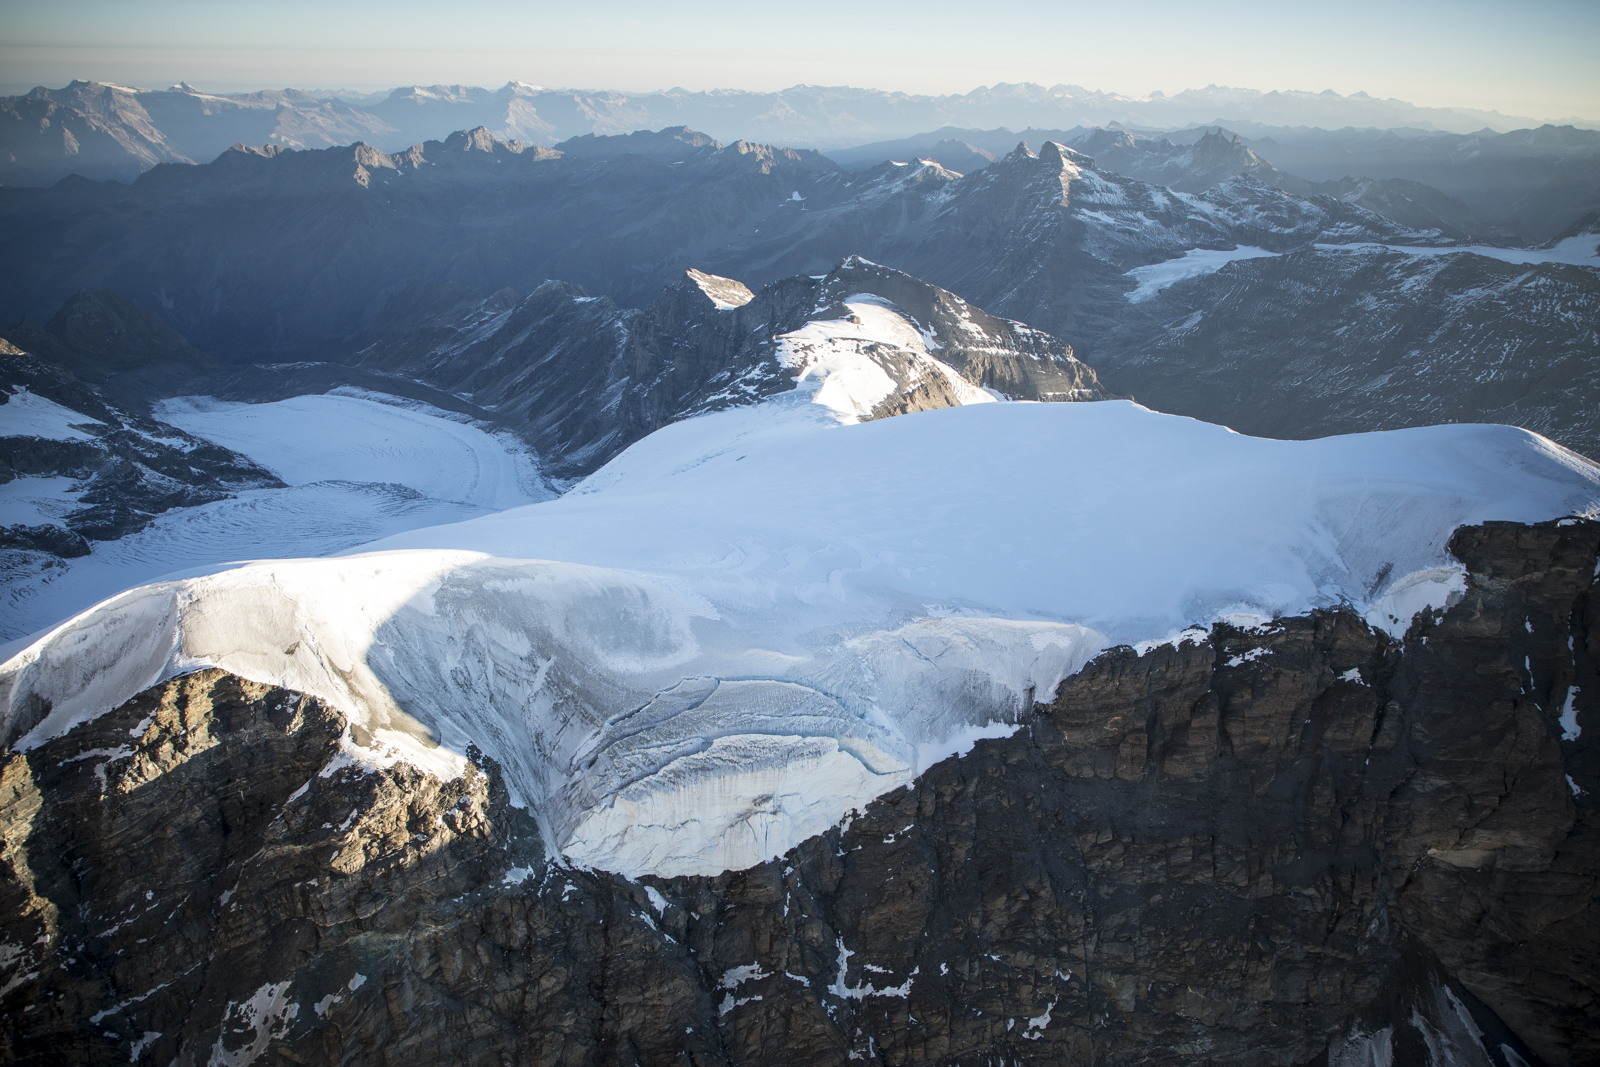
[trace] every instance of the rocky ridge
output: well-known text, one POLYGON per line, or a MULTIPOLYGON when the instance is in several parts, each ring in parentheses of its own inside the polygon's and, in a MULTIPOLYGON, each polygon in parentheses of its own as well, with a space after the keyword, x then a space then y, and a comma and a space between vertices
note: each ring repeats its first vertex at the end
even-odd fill
POLYGON ((1149 183, 1162 185, 1179 192, 1201 192, 1217 183, 1247 173, 1268 185, 1276 184, 1277 168, 1244 145, 1236 134, 1231 137, 1219 128, 1209 131, 1191 144, 1176 144, 1169 140, 1137 136, 1126 130, 1101 128, 1091 131, 1067 143, 1074 149, 1094 158, 1100 167, 1149 183))
POLYGON ((1470 572, 1464 597, 1394 641, 1340 609, 1242 630, 1225 624, 1152 649, 1111 649, 1069 680, 1010 739, 988 740, 774 862, 713 878, 623 880, 548 861, 527 816, 510 807, 493 763, 446 784, 402 764, 365 774, 338 756, 346 722, 320 702, 209 670, 176 679, 5 763, 0 779, 4 1053, 12 1062, 259 1062, 416 1063, 503 1056, 553 1063, 985 1063, 1130 1062, 1579 1064, 1596 1055, 1595 882, 1600 764, 1583 732, 1600 657, 1599 523, 1563 521, 1461 528, 1450 544, 1470 572))
POLYGON ((630 444, 667 423, 787 391, 815 359, 795 346, 831 351, 842 343, 852 345, 889 375, 894 389, 862 416, 878 417, 962 403, 962 387, 987 389, 1015 400, 1093 400, 1110 398, 1090 368, 1075 359, 1070 346, 1040 331, 989 315, 950 292, 853 255, 822 276, 785 278, 754 293, 738 281, 691 270, 642 311, 626 310, 565 283, 547 282, 524 299, 507 290, 483 300, 457 290, 411 291, 397 299, 372 330, 348 343, 348 362, 418 379, 487 408, 536 447, 551 477, 567 480, 591 472, 630 444), (865 296, 904 324, 898 336, 856 331, 861 317, 845 303, 865 296), (808 342, 787 338, 816 323, 808 342))
POLYGON ((366 139, 391 151, 482 124, 500 138, 550 145, 574 136, 611 134, 688 123, 726 139, 751 136, 815 147, 859 144, 951 124, 1061 125, 1129 122, 1149 128, 1218 121, 1234 116, 1273 123, 1286 114, 1298 114, 1300 126, 1430 126, 1430 116, 1457 130, 1506 129, 1520 120, 1371 99, 1364 94, 1263 93, 1214 87, 1140 101, 1072 86, 998 85, 959 95, 932 97, 841 87, 796 86, 774 93, 729 91, 644 93, 553 90, 513 80, 496 89, 459 85, 406 86, 376 96, 293 90, 211 94, 184 83, 158 90, 76 80, 58 91, 40 85, 26 95, 0 98, 0 144, 9 163, 0 173, 2 184, 49 184, 67 174, 127 181, 158 162, 204 162, 236 141, 306 148, 366 139))
MULTIPOLYGON (((1411 228, 1434 229, 1423 210, 1448 226, 1515 244, 1535 244, 1558 234, 1577 217, 1600 206, 1595 190, 1600 167, 1600 130, 1550 125, 1498 134, 1485 128, 1463 133, 1370 127, 1321 128, 1227 121, 1226 131, 1239 137, 1238 158, 1241 169, 1267 170, 1263 179, 1301 197, 1318 193, 1347 197, 1354 193, 1363 206, 1411 228)), ((1208 125, 1150 134, 1115 123, 1068 128, 984 129, 945 127, 904 139, 829 151, 848 170, 861 170, 887 159, 939 158, 935 145, 945 142, 959 143, 995 159, 1020 141, 1036 146, 1052 140, 1094 156, 1108 169, 1143 178, 1137 167, 1150 166, 1152 179, 1171 160, 1187 158, 1197 140, 1215 136, 1215 117, 1207 116, 1208 125)), ((969 165, 951 168, 965 173, 988 164, 966 156, 969 165)), ((1219 181, 1235 174, 1226 167, 1216 173, 1219 181)), ((1175 168, 1174 181, 1194 174, 1175 168)))
MULTIPOLYGON (((1025 131, 1021 136, 1026 144, 1054 140, 1093 158, 1099 168, 1183 192, 1199 192, 1243 173, 1299 197, 1327 195, 1361 207, 1405 227, 1457 240, 1490 232, 1466 203, 1423 183, 1399 177, 1383 179, 1345 177, 1337 181, 1312 182, 1281 171, 1245 144, 1239 136, 1220 129, 1206 131, 1198 140, 1174 142, 1170 137, 1141 134, 1123 127, 1103 127, 1082 131, 1025 131)), ((899 151, 902 159, 931 159, 947 169, 967 174, 985 168, 997 154, 960 139, 931 134, 878 148, 869 146, 831 154, 849 169, 865 169, 860 160, 876 162, 884 150, 899 151)), ((1018 136, 1007 130, 993 131, 955 131, 994 146, 997 135, 1007 138, 1006 146, 1018 136)))

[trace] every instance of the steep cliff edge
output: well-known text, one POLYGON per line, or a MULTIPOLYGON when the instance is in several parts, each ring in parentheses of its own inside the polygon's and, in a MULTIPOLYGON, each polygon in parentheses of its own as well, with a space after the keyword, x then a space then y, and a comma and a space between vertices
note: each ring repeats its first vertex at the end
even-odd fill
POLYGON ((1457 530, 1450 549, 1470 570, 1464 597, 1394 641, 1346 610, 1321 611, 1250 630, 1221 625, 1176 644, 1109 650, 1072 677, 1009 738, 985 740, 772 863, 711 878, 629 880, 548 864, 530 818, 512 808, 492 762, 444 783, 402 764, 368 773, 339 756, 346 721, 319 701, 210 670, 178 678, 3 764, 0 790, 0 1058, 13 1062, 726 1064, 933 1063, 1589 1063, 1598 1055, 1600 754, 1582 726, 1600 689, 1600 522, 1563 520, 1531 526, 1495 522, 1457 530))

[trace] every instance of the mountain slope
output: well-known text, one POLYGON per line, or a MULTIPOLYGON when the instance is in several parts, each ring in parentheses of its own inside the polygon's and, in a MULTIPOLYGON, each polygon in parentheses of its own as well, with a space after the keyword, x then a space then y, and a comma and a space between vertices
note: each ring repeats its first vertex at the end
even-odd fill
POLYGON ((840 402, 861 419, 991 399, 986 389, 1013 399, 1090 400, 1110 398, 1088 367, 1073 358, 1070 347, 1048 335, 989 315, 952 294, 899 272, 851 256, 825 276, 788 278, 753 294, 739 282, 694 271, 665 289, 645 311, 625 311, 567 284, 548 282, 524 300, 507 291, 482 301, 440 292, 430 305, 419 292, 404 294, 365 335, 351 340, 349 362, 425 381, 490 409, 539 450, 549 474, 559 479, 590 473, 628 445, 672 421, 792 389, 795 380, 815 376, 851 398, 840 402))
POLYGON ((1593 675, 1595 524, 1468 527, 1451 544, 1470 569, 1464 602, 1395 643, 1335 609, 1249 631, 1222 625, 1177 647, 1111 651, 1037 705, 1013 738, 986 740, 772 863, 714 878, 630 880, 548 862, 526 815, 510 805, 502 769, 486 758, 451 782, 400 765, 368 773, 344 764, 339 741, 349 721, 319 700, 207 669, 169 681, 5 764, 3 935, 21 950, 8 962, 0 1047, 22 1062, 46 1052, 96 1064, 264 1054, 304 1062, 419 1064, 491 1054, 600 1059, 621 1046, 636 1064, 843 1064, 878 1053, 917 1067, 996 1056, 1017 1064, 1194 1062, 1196 1047, 1231 1062, 1408 1062, 1424 1067, 1580 1063, 1600 1045, 1593 1023, 1595 901, 1585 892, 1595 853, 1593 744, 1553 739, 1560 726, 1532 700, 1483 699, 1539 679, 1537 700, 1593 675), (1458 818, 1439 819, 1439 798, 1495 811, 1463 844, 1458 818), (71 878, 85 863, 112 876, 71 878))
MULTIPOLYGON (((500 406, 520 430, 544 419, 534 436, 553 462, 617 428, 622 435, 567 471, 576 475, 685 409, 687 391, 730 363, 734 348, 674 361, 671 341, 632 331, 636 313, 583 302, 588 295, 648 307, 662 289, 694 268, 758 287, 793 275, 824 275, 851 253, 908 272, 997 314, 1070 338, 1078 358, 1122 373, 1135 345, 1162 345, 1144 298, 1164 285, 1240 259, 1328 245, 1448 246, 1438 232, 1410 230, 1339 196, 1296 197, 1241 175, 1189 195, 1101 170, 1089 158, 1049 142, 1036 155, 1019 149, 964 178, 931 163, 883 166, 850 175, 816 154, 742 144, 719 146, 687 131, 589 140, 572 157, 501 142, 478 129, 392 157, 364 147, 307 153, 241 149, 206 167, 159 167, 128 188, 79 183, 53 189, 0 191, 0 228, 17 253, 0 264, 0 303, 28 309, 86 282, 112 285, 156 308, 211 350, 296 363, 357 360, 367 373, 388 371, 460 398, 427 400, 435 405, 500 406), (581 378, 598 388, 631 381, 616 420, 589 423, 559 384, 581 378), (536 328, 523 342, 486 325, 511 307, 477 303, 485 292, 536 293, 553 276, 579 288, 549 288, 515 320, 536 328), (589 354, 553 377, 521 378, 519 398, 506 392, 506 366, 529 367, 565 344, 589 354), (430 346, 458 346, 479 345, 470 358, 429 355, 430 346)), ((1360 335, 1380 363, 1425 346, 1428 366, 1453 375, 1540 317, 1580 349, 1593 323, 1585 274, 1566 273, 1549 302, 1524 307, 1486 296, 1441 299, 1421 316, 1439 329, 1377 332, 1369 295, 1315 268, 1303 298, 1241 293, 1228 307, 1261 304, 1263 317, 1205 327, 1254 333, 1252 344, 1285 346, 1304 334, 1330 346, 1360 335)), ((1275 433, 1346 432, 1394 423, 1357 397, 1342 396, 1293 426, 1228 401, 1182 411, 1275 433)), ((1513 418, 1589 448, 1554 408, 1481 403, 1420 371, 1414 387, 1395 397, 1457 397, 1425 405, 1432 419, 1513 418)), ((1116 386, 1165 405, 1147 375, 1116 386)), ((1420 308, 1396 275, 1388 306, 1420 308)), ((238 401, 266 395, 247 386, 205 390, 238 401)), ((1266 402, 1258 375, 1235 390, 1266 402)), ((1542 253, 1487 249, 1485 254, 1535 261, 1542 253)), ((1270 267, 1260 266, 1227 277, 1270 279, 1270 267)), ((1332 378, 1353 388, 1377 375, 1332 378)))
POLYGON ((871 257, 961 293, 993 311, 1074 339, 1080 355, 1092 363, 1095 338, 1124 311, 1128 269, 1171 258, 1195 247, 1225 249, 1246 245, 1280 250, 1320 241, 1429 240, 1364 210, 1327 197, 1300 200, 1241 176, 1195 195, 1179 193, 1100 170, 1089 158, 1048 141, 1035 156, 1021 147, 977 173, 960 179, 933 164, 887 165, 851 178, 850 197, 814 207, 804 216, 774 217, 741 249, 709 262, 739 277, 761 276, 776 262, 807 273, 825 265, 823 250, 866 234, 871 257))
POLYGON ((1462 580, 1442 548, 1455 526, 1493 516, 1538 521, 1600 508, 1600 469, 1523 430, 1469 425, 1288 443, 1261 440, 1117 401, 1086 404, 973 404, 860 423, 855 398, 810 375, 785 394, 673 423, 638 442, 558 500, 387 538, 360 555, 242 565, 131 590, 53 631, 0 681, 6 730, 40 741, 164 678, 178 665, 210 664, 323 697, 382 743, 359 760, 402 757, 435 774, 457 776, 470 745, 496 759, 550 847, 580 863, 631 875, 713 874, 770 859, 979 737, 1005 731, 1032 702, 1109 645, 1163 640, 1219 617, 1274 616, 1347 603, 1381 629, 1402 633, 1417 610, 1448 603, 1462 580))
POLYGON ((839 181, 838 168, 818 155, 740 143, 699 153, 678 166, 632 154, 615 160, 553 157, 549 151, 494 140, 479 129, 390 156, 364 146, 303 152, 238 148, 205 167, 158 167, 129 187, 69 183, 49 190, 6 190, 0 194, 0 229, 29 268, 6 271, 6 282, 17 286, 0 312, 45 315, 78 288, 111 288, 161 311, 170 323, 205 349, 252 352, 360 327, 392 294, 411 282, 461 284, 486 293, 511 285, 526 293, 548 278, 562 278, 621 300, 645 303, 662 283, 690 266, 704 265, 704 252, 756 227, 775 210, 799 211, 804 202, 788 200, 839 181))
POLYGON ((841 1063, 883 1047, 930 1065, 969 1051, 1044 1064, 1092 1051, 1111 1062, 1192 1061, 1195 1047, 1242 1062, 1367 1057, 1513 1066, 1527 1046, 1577 1059, 1592 1047, 1590 930, 1592 744, 1581 742, 1594 666, 1595 523, 1566 515, 1600 510, 1600 469, 1521 430, 1456 426, 1297 443, 1262 441, 1126 404, 978 404, 865 422, 809 379, 789 394, 679 422, 645 438, 561 500, 392 539, 361 555, 240 565, 132 590, 56 630, 0 667, 5 771, 6 1038, 19 1053, 73 1046, 100 1057, 251 1055, 277 1047, 316 1061, 379 1042, 390 1062, 433 1062, 459 1052, 627 1047, 634 1062, 841 1063))
POLYGON ((18 582, 31 565, 56 563, 38 553, 67 557, 87 555, 90 541, 111 541, 142 529, 162 513, 225 499, 240 491, 282 485, 273 474, 246 457, 149 417, 137 386, 178 380, 211 362, 153 316, 113 294, 83 292, 72 299, 45 329, 26 322, 0 343, 0 547, 9 584, 18 582))
POLYGON ((242 355, 360 329, 394 293, 409 284, 459 284, 486 294, 508 286, 524 293, 555 277, 625 305, 643 305, 685 269, 697 268, 759 285, 793 275, 824 273, 846 255, 860 254, 956 292, 990 310, 1067 337, 1082 331, 1081 322, 1116 311, 1126 269, 1200 246, 1263 245, 1276 250, 1318 240, 1423 240, 1427 238, 1333 198, 1299 199, 1238 178, 1191 197, 1096 170, 1089 159, 1046 145, 1038 156, 1018 151, 967 179, 933 166, 884 166, 853 176, 817 154, 747 144, 694 146, 675 134, 666 139, 686 154, 671 162, 594 146, 571 158, 495 140, 479 129, 392 156, 362 146, 313 152, 234 150, 206 167, 157 167, 129 188, 77 183, 51 189, 0 191, 0 231, 16 252, 0 266, 0 313, 43 315, 79 287, 111 288, 161 311, 170 323, 205 349, 242 355))
POLYGON ((1244 131, 1249 145, 1284 171, 1314 182, 1338 181, 1353 174, 1376 179, 1402 179, 1423 183, 1465 203, 1496 234, 1517 243, 1540 243, 1565 231, 1579 216, 1600 209, 1600 131, 1563 126, 1548 125, 1496 134, 1490 131, 1451 133, 1375 129, 1325 130, 1260 129, 1244 131))
POLYGON ((1506 263, 1471 251, 1428 255, 1388 249, 1308 250, 1232 263, 1215 273, 1173 285, 1148 302, 1134 305, 1117 332, 1095 350, 1108 383, 1160 409, 1219 421, 1246 433, 1302 440, 1362 427, 1384 429, 1444 422, 1499 422, 1525 426, 1589 456, 1600 456, 1600 416, 1595 407, 1600 375, 1592 354, 1600 348, 1600 257, 1591 252, 1600 235, 1588 235, 1592 266, 1506 263))
MULTIPOLYGON (((1458 230, 1519 244, 1540 243, 1563 231, 1577 218, 1600 207, 1600 131, 1552 126, 1506 132, 1444 133, 1420 129, 1282 127, 1234 122, 1228 125, 1241 136, 1239 168, 1217 171, 1218 178, 1261 167, 1250 158, 1270 163, 1277 173, 1272 183, 1296 195, 1355 195, 1364 206, 1412 228, 1458 230)), ((853 172, 889 159, 908 160, 928 156, 941 140, 955 140, 997 157, 1020 140, 1034 146, 1053 139, 1094 157, 1106 169, 1158 182, 1167 166, 1171 181, 1193 179, 1194 171, 1179 166, 1201 141, 1216 135, 1190 127, 1151 135, 1114 125, 1100 128, 1038 129, 978 129, 946 127, 901 140, 830 151, 829 155, 853 172)), ((969 166, 951 168, 964 172, 982 167, 969 159, 969 166)))

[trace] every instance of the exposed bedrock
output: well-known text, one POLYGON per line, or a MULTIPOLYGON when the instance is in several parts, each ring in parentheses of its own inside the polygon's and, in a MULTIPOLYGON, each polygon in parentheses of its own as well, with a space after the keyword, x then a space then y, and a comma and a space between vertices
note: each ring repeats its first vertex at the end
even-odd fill
POLYGON ((1465 597, 1393 641, 1345 610, 1321 611, 1250 631, 1219 624, 1201 641, 1102 653, 1008 739, 987 739, 774 862, 712 878, 630 880, 547 863, 532 818, 510 806, 496 765, 479 757, 466 775, 445 783, 403 764, 372 773, 340 757, 346 720, 318 700, 207 670, 170 681, 4 764, 0 789, 0 1061, 36 1063, 664 1064, 1329 1063, 1592 1064, 1600 1054, 1597 754, 1591 717, 1600 657, 1599 522, 1565 520, 1533 526, 1497 523, 1458 530, 1450 547, 1471 571, 1465 597))

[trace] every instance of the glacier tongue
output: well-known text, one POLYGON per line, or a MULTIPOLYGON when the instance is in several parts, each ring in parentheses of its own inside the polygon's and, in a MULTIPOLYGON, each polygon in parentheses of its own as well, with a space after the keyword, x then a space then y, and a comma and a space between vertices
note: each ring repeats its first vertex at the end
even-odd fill
POLYGON ((1534 521, 1600 510, 1600 469, 1533 434, 1505 427, 1454 426, 1298 442, 1265 441, 1118 401, 1090 404, 979 404, 853 424, 805 389, 761 403, 675 423, 642 440, 561 499, 376 541, 354 556, 252 563, 132 590, 72 619, 0 666, 0 726, 24 750, 164 679, 205 664, 315 694, 351 716, 348 754, 367 763, 406 759, 443 776, 458 773, 472 744, 502 764, 512 793, 569 860, 628 874, 712 874, 775 856, 983 736, 999 736, 1099 650, 1113 643, 1160 640, 1229 613, 1270 616, 1343 601, 1398 618, 1449 595, 1447 539, 1457 525, 1491 519, 1534 521))

